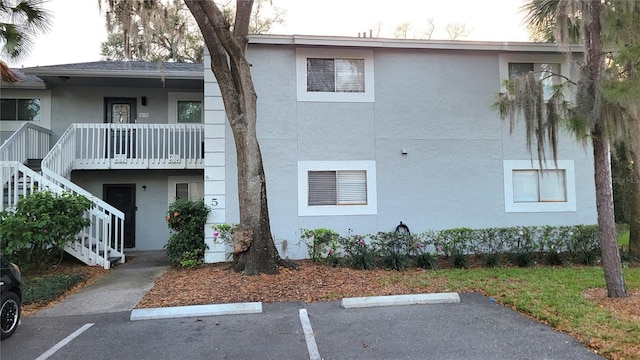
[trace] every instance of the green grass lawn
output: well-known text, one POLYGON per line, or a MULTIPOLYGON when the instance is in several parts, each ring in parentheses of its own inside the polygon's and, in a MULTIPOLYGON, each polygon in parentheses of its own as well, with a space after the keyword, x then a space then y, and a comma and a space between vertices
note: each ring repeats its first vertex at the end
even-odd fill
POLYGON ((617 239, 618 241, 618 246, 628 248, 629 244, 629 237, 630 231, 628 230, 624 231, 619 234, 617 239))

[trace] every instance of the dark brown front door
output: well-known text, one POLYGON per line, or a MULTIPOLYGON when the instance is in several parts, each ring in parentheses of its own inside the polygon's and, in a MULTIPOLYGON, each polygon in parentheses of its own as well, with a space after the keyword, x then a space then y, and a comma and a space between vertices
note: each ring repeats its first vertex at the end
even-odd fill
POLYGON ((106 202, 123 212, 125 217, 124 224, 124 248, 131 248, 135 247, 135 213, 136 209, 135 200, 135 184, 105 184, 103 187, 103 197, 106 202))

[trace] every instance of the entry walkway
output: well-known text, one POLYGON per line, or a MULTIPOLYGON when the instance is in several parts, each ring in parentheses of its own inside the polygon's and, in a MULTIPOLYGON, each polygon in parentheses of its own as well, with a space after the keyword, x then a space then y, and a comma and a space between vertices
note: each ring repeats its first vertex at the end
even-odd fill
POLYGON ((106 274, 97 279, 94 283, 67 297, 62 301, 50 308, 40 310, 32 316, 39 317, 46 317, 70 315, 80 315, 131 311, 135 306, 153 286, 156 279, 164 273, 169 265, 164 251, 136 251, 126 253, 127 259, 125 264, 116 265, 106 274))

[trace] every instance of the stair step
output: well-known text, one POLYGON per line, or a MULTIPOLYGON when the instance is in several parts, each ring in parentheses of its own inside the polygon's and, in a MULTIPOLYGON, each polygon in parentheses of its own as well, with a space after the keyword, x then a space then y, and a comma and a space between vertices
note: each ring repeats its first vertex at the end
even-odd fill
POLYGON ((107 259, 110 263, 112 266, 118 264, 122 257, 118 256, 116 257, 110 257, 107 259))
POLYGON ((35 171, 40 171, 41 169, 41 165, 42 159, 27 159, 24 164, 25 165, 31 169, 35 171))

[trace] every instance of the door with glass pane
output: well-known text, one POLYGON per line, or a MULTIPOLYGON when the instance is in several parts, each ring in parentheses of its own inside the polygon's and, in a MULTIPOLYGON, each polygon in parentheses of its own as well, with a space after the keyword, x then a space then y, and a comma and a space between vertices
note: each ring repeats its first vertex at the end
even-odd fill
MULTIPOLYGON (((113 159, 117 162, 119 160, 126 161, 127 158, 134 158, 136 154, 136 143, 135 138, 136 134, 135 129, 126 126, 114 127, 110 130, 109 137, 109 149, 107 153, 108 157, 113 159)), ((105 122, 113 124, 134 124, 136 120, 137 108, 136 110, 137 98, 105 98, 105 122)))

